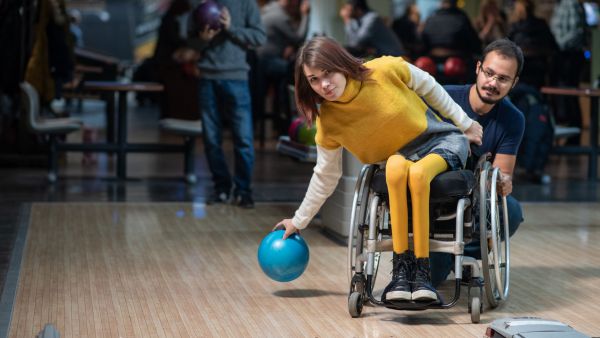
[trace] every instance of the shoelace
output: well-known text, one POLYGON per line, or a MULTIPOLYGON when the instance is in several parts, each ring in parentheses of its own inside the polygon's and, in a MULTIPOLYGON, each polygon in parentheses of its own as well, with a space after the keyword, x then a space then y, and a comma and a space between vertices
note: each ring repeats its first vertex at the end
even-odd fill
POLYGON ((402 260, 398 259, 395 263, 392 258, 392 262, 393 268, 391 272, 392 276, 394 279, 398 277, 402 274, 404 274, 406 279, 408 279, 409 271, 410 269, 409 264, 406 260, 402 260), (395 272, 399 273, 396 275, 393 273, 395 272))

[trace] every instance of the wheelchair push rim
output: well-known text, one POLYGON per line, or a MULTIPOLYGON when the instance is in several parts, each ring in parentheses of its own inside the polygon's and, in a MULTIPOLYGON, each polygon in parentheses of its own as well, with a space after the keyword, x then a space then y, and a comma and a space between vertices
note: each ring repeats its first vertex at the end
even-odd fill
POLYGON ((507 211, 506 198, 500 195, 497 186, 500 172, 498 168, 491 168, 491 164, 487 163, 480 175, 480 228, 480 238, 482 269, 484 274, 486 297, 490 306, 493 308, 497 306, 508 297, 509 289, 509 268, 510 264, 509 247, 509 233, 507 211))
POLYGON ((355 272, 355 264, 358 260, 357 253, 358 251, 354 244, 362 243, 362 233, 358 230, 359 222, 364 221, 367 205, 366 201, 368 200, 368 184, 370 184, 370 176, 372 176, 372 170, 370 166, 364 165, 358 177, 353 198, 348 240, 348 255, 347 260, 348 282, 351 283, 355 272))
MULTIPOLYGON (((352 316, 355 317, 360 316, 363 304, 369 302, 369 295, 373 289, 378 270, 381 253, 376 251, 374 247, 369 247, 369 227, 363 226, 373 224, 380 230, 385 220, 385 214, 383 217, 377 212, 380 205, 380 197, 372 193, 369 188, 372 175, 377 168, 374 166, 364 166, 356 183, 355 193, 353 201, 349 236, 348 237, 348 274, 350 286, 349 299, 349 309, 352 316)), ((374 231, 375 240, 381 240, 381 232, 374 231)))

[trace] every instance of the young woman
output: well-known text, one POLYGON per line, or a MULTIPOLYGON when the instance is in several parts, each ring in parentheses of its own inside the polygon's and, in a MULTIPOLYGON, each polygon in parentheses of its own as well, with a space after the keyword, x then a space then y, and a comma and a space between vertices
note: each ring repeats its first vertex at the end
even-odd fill
POLYGON ((316 121, 317 163, 304 200, 292 219, 283 219, 275 228, 285 227, 285 238, 299 229, 305 228, 335 188, 342 173, 341 162, 343 146, 365 164, 386 161, 386 180, 388 185, 394 255, 392 281, 384 290, 383 301, 436 301, 437 294, 430 281, 429 256, 429 190, 431 181, 438 173, 463 167, 468 153, 468 140, 481 144, 482 128, 477 122, 471 120, 431 76, 397 57, 382 57, 363 63, 349 54, 343 47, 330 38, 316 37, 306 43, 299 51, 295 69, 296 107, 311 121, 316 121), (413 212, 414 255, 408 248, 407 188, 410 188, 413 212), (456 126, 443 122, 430 110, 421 97, 433 108, 454 122, 456 126))

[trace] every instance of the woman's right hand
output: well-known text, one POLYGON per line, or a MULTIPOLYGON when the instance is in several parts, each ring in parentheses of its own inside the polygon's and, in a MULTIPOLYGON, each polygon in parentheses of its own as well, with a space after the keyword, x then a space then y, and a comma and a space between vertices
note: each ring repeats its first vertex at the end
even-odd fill
POLYGON ((293 225, 292 220, 293 219, 285 219, 277 223, 277 224, 273 229, 273 231, 281 229, 285 229, 285 232, 283 238, 284 240, 291 235, 295 233, 299 233, 299 229, 298 229, 293 225))

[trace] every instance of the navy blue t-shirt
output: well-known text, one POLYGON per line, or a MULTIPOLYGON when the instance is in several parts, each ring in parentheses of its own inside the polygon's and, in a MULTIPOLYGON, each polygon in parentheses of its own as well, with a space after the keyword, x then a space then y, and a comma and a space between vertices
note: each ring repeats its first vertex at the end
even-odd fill
POLYGON ((480 123, 483 128, 483 137, 482 144, 479 148, 479 153, 482 154, 488 152, 494 154, 500 154, 517 155, 518 151, 523 135, 525 127, 525 121, 523 113, 516 107, 512 104, 508 98, 504 98, 494 106, 492 110, 485 115, 481 116, 473 111, 469 102, 469 92, 472 85, 452 85, 444 86, 445 89, 457 104, 460 105, 470 118, 480 123))

